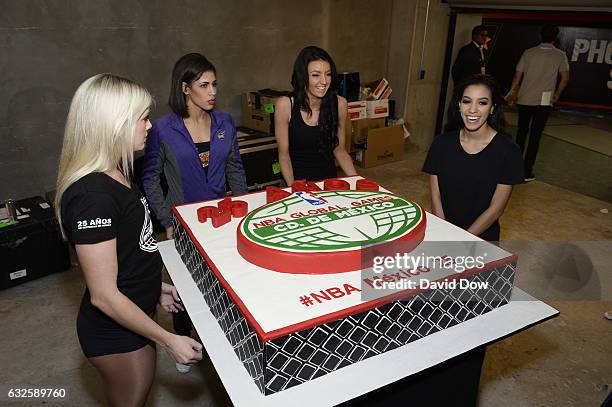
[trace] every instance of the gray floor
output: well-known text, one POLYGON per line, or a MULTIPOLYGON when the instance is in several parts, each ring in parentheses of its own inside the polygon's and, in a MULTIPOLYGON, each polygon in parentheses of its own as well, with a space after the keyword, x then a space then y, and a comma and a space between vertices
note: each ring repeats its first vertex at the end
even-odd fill
POLYGON ((600 199, 612 203, 612 157, 596 151, 564 141, 556 137, 544 133, 540 144, 541 152, 538 156, 534 171, 538 179, 544 182, 600 199))
MULTIPOLYGON (((605 311, 612 308, 612 284, 610 280, 612 255, 612 204, 539 180, 516 188, 502 221, 502 238, 508 248, 518 253, 520 259, 517 285, 537 295, 561 311, 561 316, 488 347, 481 380, 479 405, 483 407, 514 406, 598 406, 612 387, 612 322, 601 317, 605 311)), ((75 334, 75 316, 84 285, 80 269, 74 268, 69 271, 55 274, 0 292, 0 382, 3 391, 9 387, 59 387, 68 389, 68 398, 56 405, 92 406, 104 404, 98 375, 82 355, 75 334)), ((203 361, 187 375, 178 375, 168 355, 160 349, 155 383, 148 406, 227 406, 231 404, 209 361, 203 361)), ((378 181, 398 194, 413 199, 429 208, 427 178, 420 170, 425 154, 408 150, 404 161, 359 171, 365 176, 378 181)), ((160 312, 159 321, 165 328, 170 326, 168 316, 160 312)), ((43 401, 31 401, 9 405, 40 405, 43 401)), ((0 394, 0 405, 6 405, 7 398, 0 394)))
MULTIPOLYGON (((537 178, 541 181, 612 203, 612 113, 604 114, 597 116, 585 116, 577 113, 559 112, 553 112, 547 123, 540 143, 540 147, 534 169, 537 178)), ((512 136, 516 135, 518 115, 513 110, 505 114, 509 124, 508 131, 512 136)))

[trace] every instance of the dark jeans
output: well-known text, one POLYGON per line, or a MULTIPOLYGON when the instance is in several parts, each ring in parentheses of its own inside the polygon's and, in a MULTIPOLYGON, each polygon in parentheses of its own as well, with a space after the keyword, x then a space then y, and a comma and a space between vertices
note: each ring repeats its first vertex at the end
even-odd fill
POLYGON ((517 143, 525 155, 524 162, 525 176, 533 175, 533 168, 538 151, 541 136, 552 107, 548 106, 536 106, 518 105, 518 129, 516 139, 517 143), (529 134, 529 140, 526 153, 525 152, 525 144, 528 132, 529 134))

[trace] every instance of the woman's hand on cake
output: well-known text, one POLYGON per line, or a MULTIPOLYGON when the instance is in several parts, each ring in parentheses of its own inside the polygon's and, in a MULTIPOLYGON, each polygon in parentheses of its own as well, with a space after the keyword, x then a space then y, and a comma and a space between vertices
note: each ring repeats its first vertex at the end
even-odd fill
POLYGON ((187 364, 192 364, 196 363, 202 359, 202 345, 195 340, 189 337, 172 334, 172 336, 169 342, 165 348, 170 354, 176 363, 187 364))
POLYGON ((173 235, 174 231, 173 226, 168 226, 170 227, 166 228, 166 236, 168 240, 172 240, 173 239, 173 235))
POLYGON ((184 311, 184 307, 182 305, 181 301, 175 286, 162 282, 161 290, 161 294, 159 299, 159 303, 166 312, 172 313, 176 313, 180 311, 184 311))

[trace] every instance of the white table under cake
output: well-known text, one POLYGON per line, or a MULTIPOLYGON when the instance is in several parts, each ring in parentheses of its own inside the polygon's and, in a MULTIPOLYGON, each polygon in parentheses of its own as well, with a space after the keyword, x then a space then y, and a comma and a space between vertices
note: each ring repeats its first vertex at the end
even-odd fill
MULTIPOLYGON (((368 358, 300 384, 269 395, 262 394, 231 346, 174 246, 173 240, 159 243, 160 251, 169 274, 180 294, 183 302, 210 358, 234 406, 333 406, 411 376, 479 348, 500 340, 558 315, 558 311, 514 286, 509 303, 471 319, 429 335, 387 352, 368 358)), ((428 213, 428 227, 441 227, 441 221, 428 213)))

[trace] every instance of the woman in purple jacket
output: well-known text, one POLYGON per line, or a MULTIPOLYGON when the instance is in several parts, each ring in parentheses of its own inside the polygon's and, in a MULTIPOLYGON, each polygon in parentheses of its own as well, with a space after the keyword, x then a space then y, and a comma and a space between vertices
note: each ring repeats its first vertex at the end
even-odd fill
MULTIPOLYGON (((171 208, 178 204, 194 202, 224 197, 226 193, 226 181, 234 195, 243 194, 248 191, 243 166, 240 157, 235 127, 231 116, 227 113, 214 110, 217 92, 216 68, 202 55, 195 52, 183 56, 177 61, 173 69, 169 103, 172 112, 155 121, 148 135, 143 167, 143 184, 145 194, 151 208, 166 231, 169 240, 173 237, 171 208), (162 171, 168 184, 167 193, 162 189, 161 180, 162 171)), ((186 312, 173 314, 175 332, 184 335, 189 335, 192 328, 186 312)), ((187 372, 190 367, 177 365, 177 369, 182 372, 187 372)))

